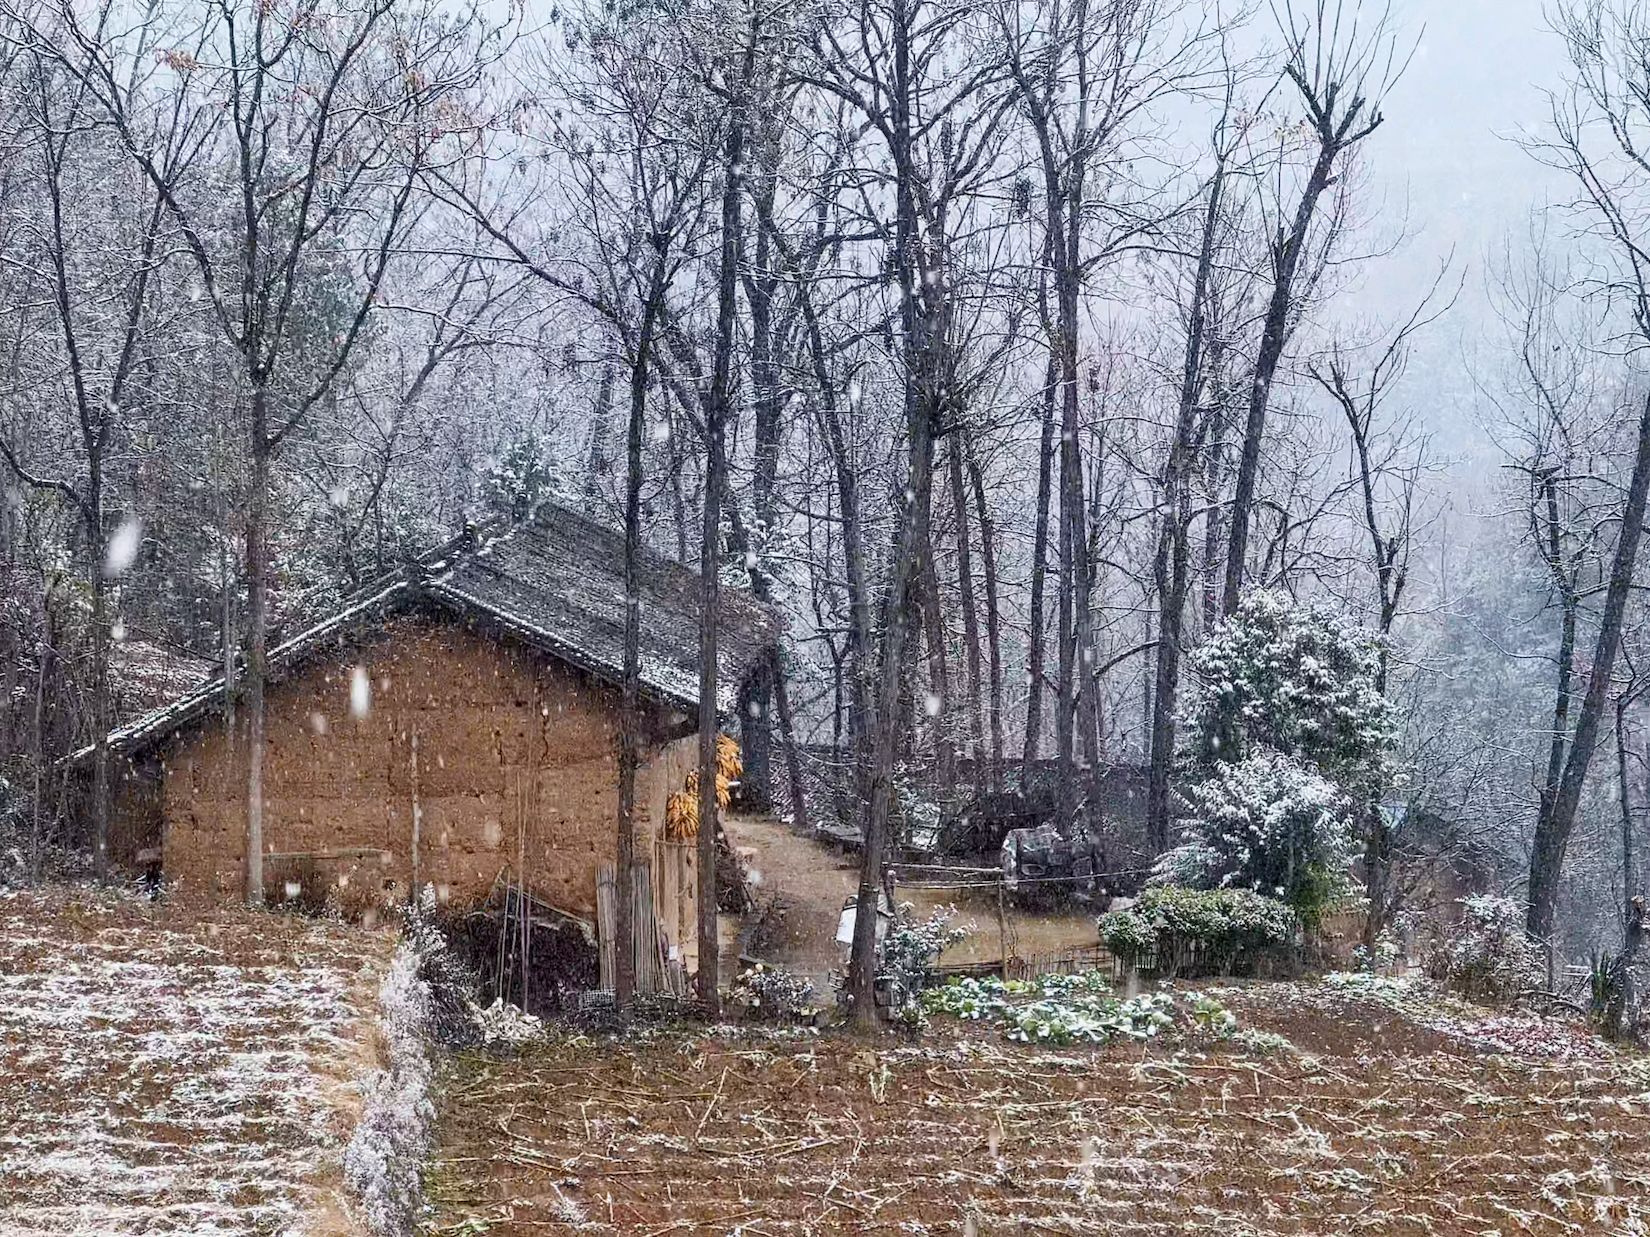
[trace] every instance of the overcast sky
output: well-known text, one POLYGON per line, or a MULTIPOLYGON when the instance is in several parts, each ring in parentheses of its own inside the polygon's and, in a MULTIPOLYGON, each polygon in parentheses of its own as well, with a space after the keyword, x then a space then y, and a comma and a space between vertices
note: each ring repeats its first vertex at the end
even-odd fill
POLYGON ((1374 181, 1385 196, 1385 215, 1408 218, 1411 238, 1399 260, 1374 263, 1366 276, 1369 293, 1384 311, 1408 305, 1423 289, 1438 259, 1454 247, 1457 263, 1469 267, 1466 310, 1481 306, 1485 259, 1512 233, 1523 233, 1530 206, 1554 194, 1555 176, 1535 163, 1513 140, 1521 127, 1542 132, 1548 110, 1541 90, 1561 85, 1562 45, 1548 28, 1540 0, 1393 0, 1393 15, 1409 40, 1420 39, 1413 61, 1385 102, 1386 123, 1367 152, 1374 181))
POLYGON ((1394 22, 1418 47, 1409 68, 1384 102, 1386 121, 1365 150, 1369 175, 1377 195, 1376 227, 1388 236, 1404 225, 1407 237, 1398 253, 1368 263, 1355 282, 1359 293, 1338 310, 1362 321, 1402 319, 1425 293, 1441 260, 1453 250, 1455 270, 1466 276, 1458 304, 1418 345, 1403 402, 1435 436, 1435 445, 1454 459, 1452 486, 1468 480, 1468 494, 1491 476, 1501 459, 1494 435, 1484 430, 1473 374, 1491 382, 1506 339, 1486 297, 1487 280, 1506 245, 1527 238, 1530 208, 1565 195, 1563 178, 1536 163, 1515 141, 1521 129, 1541 135, 1547 127, 1548 104, 1542 91, 1562 86, 1563 47, 1544 18, 1542 0, 1392 0, 1394 22))

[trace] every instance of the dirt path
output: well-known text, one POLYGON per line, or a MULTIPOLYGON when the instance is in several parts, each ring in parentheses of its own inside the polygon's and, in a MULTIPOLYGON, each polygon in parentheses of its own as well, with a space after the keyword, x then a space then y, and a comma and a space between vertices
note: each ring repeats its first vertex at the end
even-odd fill
POLYGON ((857 888, 857 857, 841 853, 770 817, 732 816, 723 825, 733 846, 748 862, 762 919, 748 945, 749 955, 807 976, 815 985, 816 995, 830 994, 829 975, 843 964, 842 951, 835 940, 842 904, 857 888))
MULTIPOLYGON (((820 994, 830 972, 843 966, 844 954, 834 939, 843 902, 857 889, 858 857, 797 833, 792 827, 768 817, 733 816, 724 824, 734 847, 745 855, 759 883, 758 907, 773 906, 749 947, 750 956, 808 975, 820 994)), ((957 922, 974 927, 971 935, 945 953, 941 960, 945 964, 995 961, 1002 956, 994 888, 916 888, 901 885, 895 893, 899 903, 911 903, 920 918, 948 905, 957 911, 957 922)), ((1094 911, 1086 907, 1035 908, 1009 903, 1007 909, 1009 956, 1034 959, 1097 943, 1094 911)), ((738 970, 731 953, 724 958, 723 973, 730 976, 738 970)))

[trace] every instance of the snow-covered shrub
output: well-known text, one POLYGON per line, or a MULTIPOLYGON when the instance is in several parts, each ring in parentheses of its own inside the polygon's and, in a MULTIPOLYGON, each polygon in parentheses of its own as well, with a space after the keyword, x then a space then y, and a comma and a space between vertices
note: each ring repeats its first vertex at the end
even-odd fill
POLYGON ((914 995, 928 985, 935 965, 942 951, 966 938, 973 928, 953 925, 956 914, 954 906, 936 909, 927 920, 918 920, 910 903, 898 908, 894 920, 879 946, 878 961, 878 978, 891 981, 903 994, 914 995))
POLYGON ((1399 964, 1404 958, 1404 946, 1398 934, 1389 925, 1377 935, 1373 949, 1363 944, 1356 945, 1352 953, 1352 961, 1357 970, 1363 972, 1384 972, 1399 964))
POLYGON ((1100 939, 1114 955, 1131 964, 1151 959, 1159 974, 1219 973, 1250 965, 1258 954, 1288 946, 1300 930, 1297 918, 1286 904, 1245 889, 1195 890, 1177 886, 1148 887, 1132 907, 1099 917, 1100 939))
POLYGON ((787 1021, 806 1017, 812 1013, 813 983, 805 978, 783 968, 770 966, 759 962, 742 972, 730 987, 730 998, 735 1004, 743 1006, 749 1015, 757 1019, 787 1021))
POLYGON ((1321 605, 1300 602, 1280 592, 1257 590, 1245 593, 1237 609, 1188 659, 1193 678, 1186 719, 1194 763, 1241 762, 1258 752, 1285 752, 1350 792, 1379 788, 1399 730, 1395 709, 1377 686, 1382 638, 1321 605))
POLYGON ((1263 751, 1236 763, 1219 762, 1210 766, 1204 779, 1186 790, 1193 809, 1182 844, 1161 855, 1151 878, 1158 883, 1202 889, 1249 889, 1286 902, 1310 926, 1330 905, 1352 891, 1350 871, 1355 849, 1346 798, 1327 780, 1288 757, 1263 751))
POLYGON ((494 510, 518 520, 529 517, 543 500, 553 497, 560 490, 559 478, 546 449, 536 433, 529 430, 514 437, 501 454, 486 464, 481 481, 482 498, 494 510))
POLYGON ((384 1064, 365 1081, 362 1114, 344 1155, 344 1178, 358 1198, 365 1221, 376 1237, 399 1237, 410 1233, 422 1204, 421 1176, 423 1162, 431 1144, 434 1110, 428 1094, 432 1071, 424 1043, 432 1014, 430 986, 420 977, 421 961, 411 940, 402 940, 381 987, 379 1017, 384 1064))
POLYGON ((1523 912, 1512 899, 1497 895, 1473 895, 1462 900, 1464 919, 1446 939, 1440 941, 1425 958, 1426 973, 1473 998, 1497 1001, 1509 1000, 1525 988, 1542 988, 1545 969, 1541 950, 1525 933, 1523 912))
POLYGON ((544 1038, 543 1020, 497 997, 490 1006, 473 1009, 473 1018, 482 1046, 492 1052, 504 1055, 515 1053, 544 1038))
POLYGON ((433 1138, 434 1107, 428 1095, 433 1071, 427 1046, 481 1047, 500 1052, 518 1051, 543 1035, 540 1021, 499 1000, 485 1009, 476 1002, 479 984, 473 972, 456 956, 436 921, 434 888, 426 885, 404 915, 402 937, 379 991, 380 1065, 364 1082, 362 1114, 343 1157, 346 1182, 357 1196, 366 1224, 377 1237, 403 1237, 411 1233, 422 1204, 421 1170, 433 1138))

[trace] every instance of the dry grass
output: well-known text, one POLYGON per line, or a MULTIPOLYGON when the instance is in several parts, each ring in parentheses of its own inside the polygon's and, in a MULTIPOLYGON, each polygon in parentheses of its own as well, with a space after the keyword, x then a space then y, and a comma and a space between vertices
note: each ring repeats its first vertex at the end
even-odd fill
POLYGON ((1485 1053, 1482 1017, 1447 1003, 1389 1002, 1304 983, 1256 985, 1224 994, 1245 1025, 1286 1035, 1294 1046, 1261 1053, 1202 1039, 1055 1051, 1008 1044, 987 1027, 946 1022, 917 1045, 717 1035, 618 1044, 567 1037, 516 1063, 461 1061, 445 1085, 442 1150, 429 1176, 440 1234, 814 1232, 1329 1234, 1645 1233, 1650 1222, 1650 1072, 1643 1059, 1616 1055, 1568 1028, 1528 1027, 1532 1052, 1485 1053))
POLYGON ((0 896, 0 1227, 7 1236, 146 1233, 218 1235, 347 1231, 338 1199, 338 1158, 357 1102, 351 1081, 369 1067, 377 975, 393 943, 389 936, 267 913, 227 910, 191 915, 113 894, 59 893, 0 896))

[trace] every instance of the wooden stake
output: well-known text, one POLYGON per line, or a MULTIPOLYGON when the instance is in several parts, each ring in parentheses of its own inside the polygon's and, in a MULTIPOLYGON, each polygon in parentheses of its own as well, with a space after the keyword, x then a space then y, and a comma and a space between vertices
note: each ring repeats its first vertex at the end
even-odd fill
POLYGON ((523 923, 521 939, 518 949, 518 963, 521 975, 521 1005, 525 1008, 527 989, 525 943, 526 938, 524 900, 526 894, 525 863, 525 828, 527 789, 525 781, 525 771, 520 771, 516 780, 515 808, 518 821, 517 912, 523 923))
POLYGON ((421 813, 419 797, 419 735, 415 728, 411 733, 411 881, 408 899, 414 901, 418 898, 420 867, 421 813))
POLYGON ((999 875, 996 888, 1001 967, 1001 976, 1005 982, 1008 978, 1008 940, 1004 882, 1006 877, 999 875))

